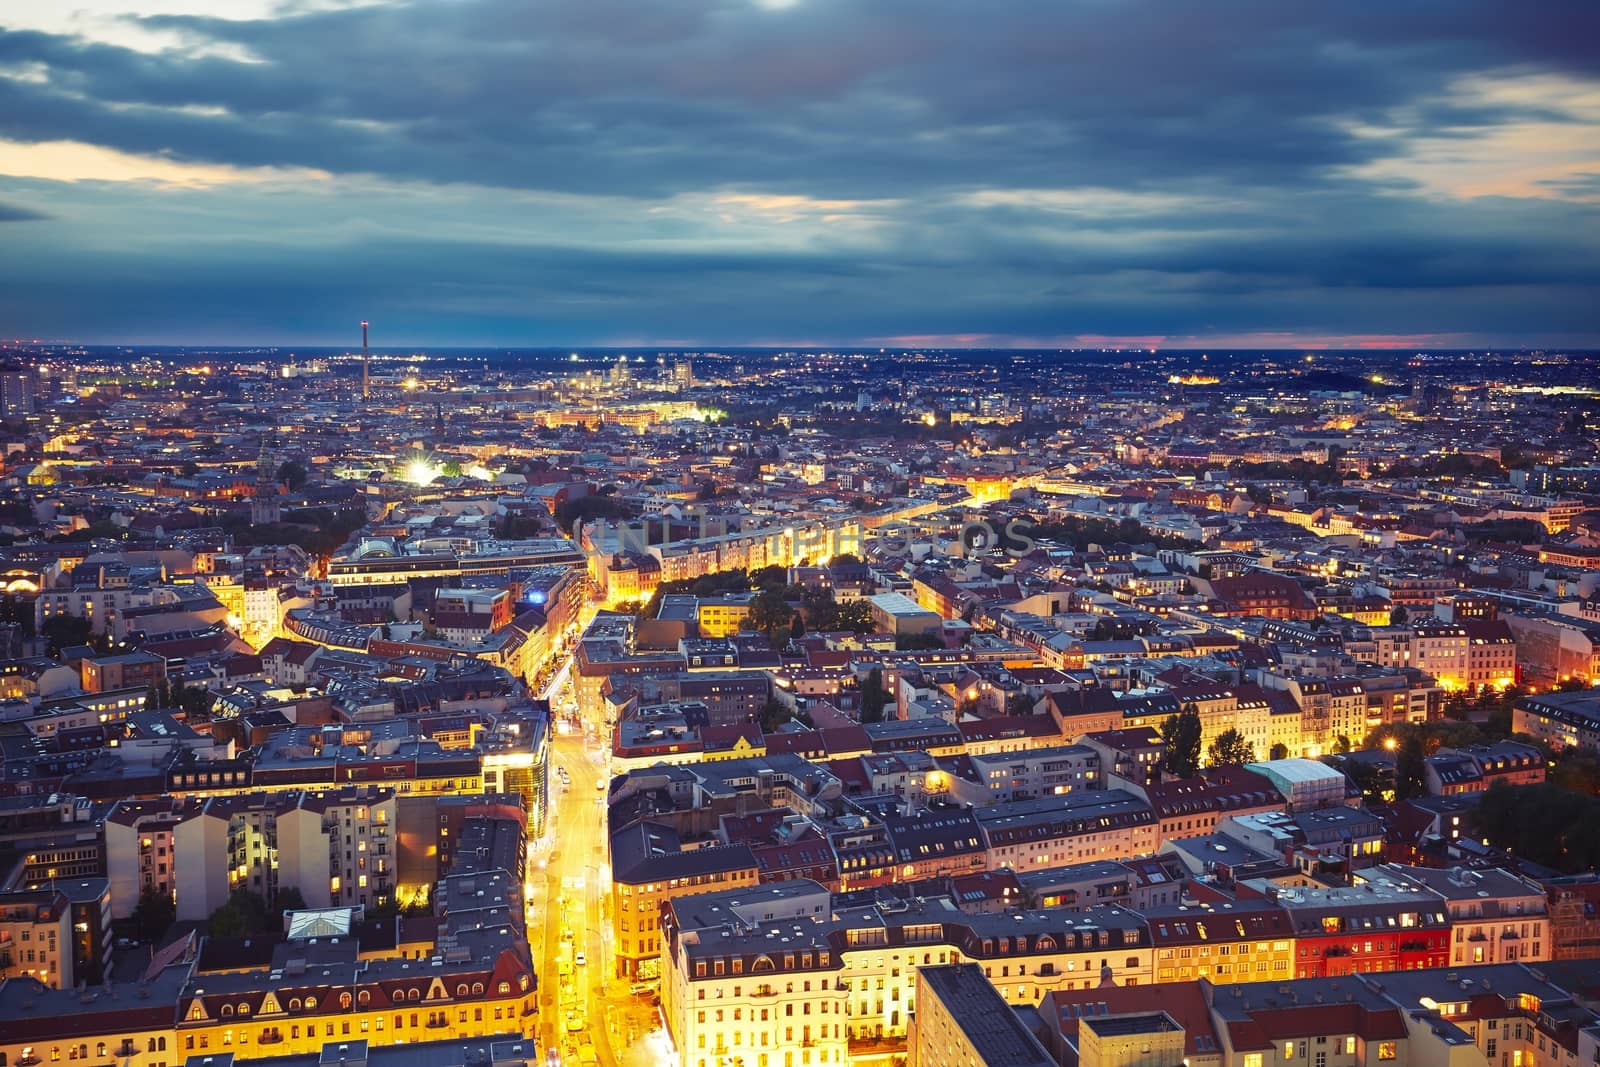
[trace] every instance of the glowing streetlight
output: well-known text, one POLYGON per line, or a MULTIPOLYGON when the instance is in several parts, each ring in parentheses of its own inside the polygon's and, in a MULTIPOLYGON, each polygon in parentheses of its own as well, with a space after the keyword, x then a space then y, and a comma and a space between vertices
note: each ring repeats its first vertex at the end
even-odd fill
POLYGON ((1396 750, 1398 744, 1397 739, 1391 736, 1385 739, 1382 746, 1388 751, 1392 752, 1396 750))
POLYGON ((408 462, 404 468, 402 475, 405 481, 418 486, 427 486, 439 477, 442 469, 423 458, 419 457, 408 462))

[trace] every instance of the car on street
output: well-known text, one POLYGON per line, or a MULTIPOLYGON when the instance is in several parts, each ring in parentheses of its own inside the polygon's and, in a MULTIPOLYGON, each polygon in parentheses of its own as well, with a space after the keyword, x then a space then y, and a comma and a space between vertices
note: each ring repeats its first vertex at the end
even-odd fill
POLYGON ((586 965, 587 960, 586 953, 582 951, 578 951, 575 956, 575 963, 580 966, 586 965))

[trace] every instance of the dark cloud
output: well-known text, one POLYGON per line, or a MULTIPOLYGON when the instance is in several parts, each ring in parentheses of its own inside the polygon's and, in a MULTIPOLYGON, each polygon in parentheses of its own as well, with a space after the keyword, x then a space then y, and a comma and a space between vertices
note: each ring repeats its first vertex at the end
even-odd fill
MULTIPOLYGON (((131 150, 215 162, 280 164, 517 186, 655 194, 703 186, 707 178, 841 195, 882 195, 904 187, 984 182, 1138 184, 1192 178, 1318 181, 1328 166, 1369 161, 1380 147, 1340 130, 1336 120, 1364 117, 1443 91, 1455 75, 1516 65, 1591 73, 1595 58, 1560 34, 1532 27, 1563 24, 1578 36, 1597 19, 1590 2, 1550 3, 1534 13, 1490 0, 1384 14, 1335 4, 1312 10, 1258 0, 1199 5, 1014 2, 974 7, 962 0, 867 4, 816 0, 772 11, 742 0, 641 3, 624 0, 466 0, 312 12, 258 22, 161 15, 147 25, 248 52, 254 63, 204 53, 155 55, 35 33, 0 34, 0 61, 42 63, 51 73, 48 85, 11 84, 4 129, 16 138, 78 137, 131 150)), ((1486 114, 1449 116, 1454 127, 1501 118, 1486 114)))
MULTIPOLYGON (((1290 331, 1594 335, 1600 280, 1594 174, 1538 180, 1547 200, 1437 195, 1411 167, 1388 166, 1423 141, 1465 144, 1532 122, 1582 128, 1563 102, 1528 94, 1459 93, 1461 79, 1600 78, 1600 4, 1560 0, 1529 7, 1492 0, 1401 0, 1381 5, 1301 5, 1259 0, 1174 5, 1153 0, 919 0, 805 0, 777 10, 741 0, 460 0, 307 11, 253 21, 163 15, 139 20, 149 29, 179 33, 193 47, 154 54, 38 32, 0 32, 0 66, 44 71, 44 78, 0 78, 0 137, 26 142, 68 139, 191 163, 311 168, 416 187, 418 200, 389 217, 348 191, 349 232, 313 250, 294 247, 259 205, 234 200, 235 228, 258 226, 245 248, 212 232, 228 203, 151 192, 152 227, 190 235, 155 250, 128 226, 137 254, 106 254, 103 240, 40 244, 27 276, 0 266, 0 312, 63 319, 90 300, 106 321, 137 332, 172 327, 217 340, 259 332, 317 335, 321 320, 382 315, 417 339, 578 340, 626 336, 825 339, 951 332, 1023 336, 1290 331), (715 218, 655 219, 636 205, 722 191, 890 201, 875 224, 855 231, 822 210, 793 225, 817 239, 746 244, 709 231, 715 218), (630 198, 639 238, 544 227, 521 241, 480 237, 512 199, 532 193, 630 198), (482 209, 456 235, 438 233, 427 191, 451 182, 482 188, 482 209), (1034 196, 1032 190, 1088 191, 1083 202, 1034 196)), ((103 191, 60 188, 52 215, 139 218, 140 205, 113 212, 103 191)), ((277 211, 312 211, 286 195, 277 211)))
POLYGON ((29 208, 0 201, 0 223, 40 221, 45 220, 48 216, 29 208))

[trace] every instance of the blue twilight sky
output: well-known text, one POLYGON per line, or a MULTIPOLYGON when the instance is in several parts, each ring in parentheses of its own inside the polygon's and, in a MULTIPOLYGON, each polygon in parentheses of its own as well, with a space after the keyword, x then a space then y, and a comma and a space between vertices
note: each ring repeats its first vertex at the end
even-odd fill
POLYGON ((365 316, 380 344, 783 344, 1599 346, 1600 320, 1600 3, 1595 0, 1358 0, 1320 4, 1262 0, 0 0, 0 336, 90 341, 347 343, 365 316))

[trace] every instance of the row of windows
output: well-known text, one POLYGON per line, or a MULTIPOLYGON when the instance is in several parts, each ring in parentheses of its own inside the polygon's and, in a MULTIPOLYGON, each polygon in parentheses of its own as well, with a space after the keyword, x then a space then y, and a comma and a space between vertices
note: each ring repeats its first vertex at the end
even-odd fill
MULTIPOLYGON (((348 1010, 354 1003, 364 1006, 370 1003, 372 991, 363 989, 353 996, 350 992, 339 993, 339 1006, 348 1010)), ((314 995, 303 998, 291 998, 287 1005, 289 1011, 315 1011, 319 1002, 314 995)), ((393 1002, 416 1001, 424 997, 420 988, 394 990, 390 995, 393 1002)), ((248 1001, 237 1004, 224 1004, 218 1013, 224 1017, 250 1014, 252 1009, 248 1001)), ((456 986, 456 996, 482 995, 486 989, 483 982, 461 983, 456 986)), ((510 981, 501 981, 497 988, 498 995, 510 995, 511 989, 510 981)), ((203 1010, 198 1003, 191 1013, 191 1018, 203 1017, 203 1010)))
MULTIPOLYGON (((397 1031, 419 1027, 436 1029, 450 1026, 452 1022, 449 1011, 430 1011, 420 1019, 417 1012, 393 1015, 393 1028, 397 1031)), ((386 1028, 386 1018, 381 1015, 360 1018, 357 1033, 368 1033, 371 1029, 382 1033, 386 1028)), ((281 1027, 263 1027, 257 1034, 257 1043, 267 1045, 282 1042, 284 1038, 281 1027)), ((185 1034, 185 1050, 209 1050, 210 1034, 185 1034)), ((501 1021, 517 1018, 515 1007, 497 1005, 492 1010, 492 1020, 501 1021)), ((235 1044, 235 1032, 232 1028, 222 1031, 221 1044, 226 1047, 235 1044)), ((485 1022, 485 1008, 471 1008, 471 1021, 478 1024, 485 1022)), ((309 1039, 319 1037, 317 1024, 311 1023, 304 1026, 304 1036, 309 1039)), ((338 1031, 342 1037, 352 1035, 352 1020, 343 1020, 338 1031)), ((321 1037, 335 1037, 335 1023, 323 1023, 321 1037)), ((455 1023, 464 1024, 468 1022, 468 1009, 462 1008, 456 1011, 455 1023)), ((291 1025, 289 1039, 295 1041, 302 1037, 301 1025, 291 1025)), ((248 1044, 250 1034, 247 1030, 238 1033, 239 1044, 248 1044)))
MULTIPOLYGON (((842 1026, 834 1023, 831 1028, 825 1025, 819 1027, 816 1037, 821 1040, 833 1039, 837 1040, 843 1037, 842 1026)), ((769 1034, 764 1031, 750 1031, 748 1044, 752 1047, 767 1047, 774 1042, 769 1042, 769 1034)), ((731 1046, 741 1046, 746 1044, 744 1031, 731 1031, 731 1046)), ((703 1031, 697 1034, 697 1048, 703 1050, 707 1048, 707 1036, 703 1031)), ((794 1027, 785 1027, 784 1043, 793 1043, 795 1039, 794 1027)), ((803 1027, 801 1041, 809 1045, 813 1039, 810 1027, 803 1027)), ((719 1032, 715 1048, 720 1049, 726 1047, 721 1040, 727 1034, 719 1032)))

